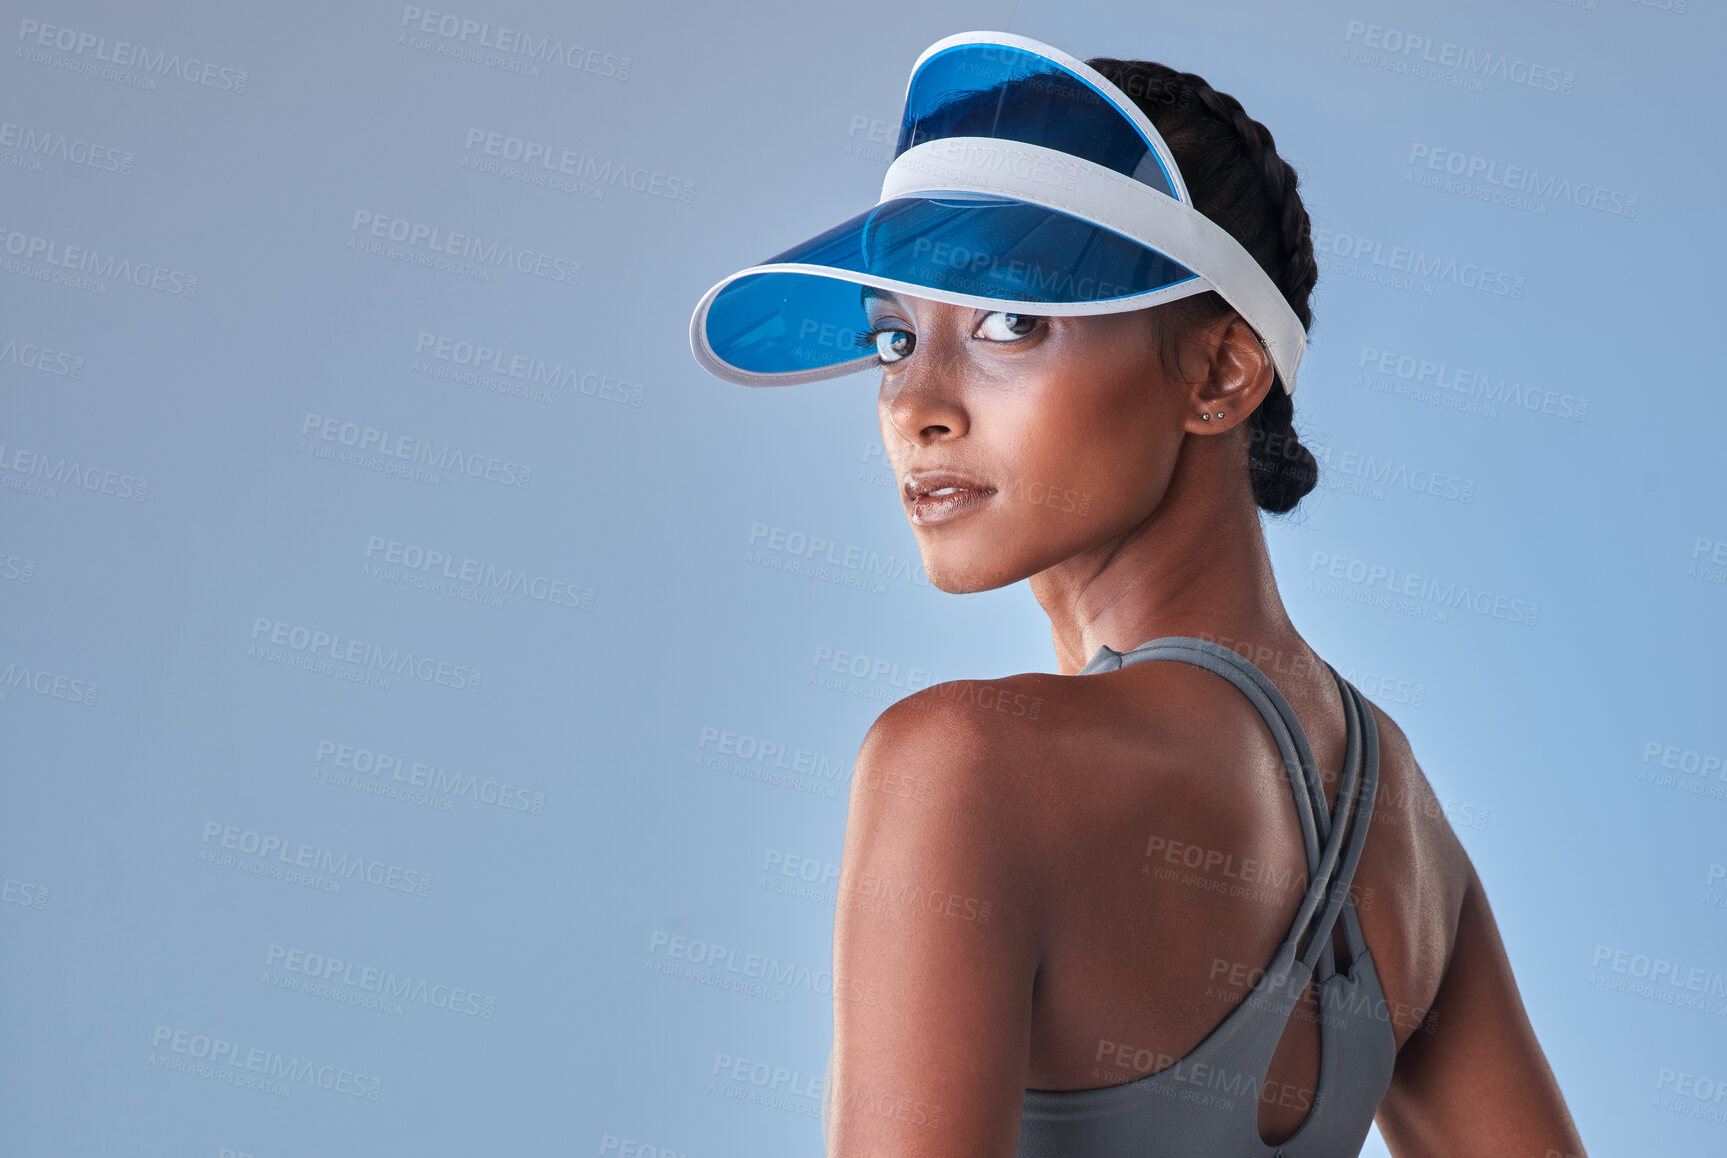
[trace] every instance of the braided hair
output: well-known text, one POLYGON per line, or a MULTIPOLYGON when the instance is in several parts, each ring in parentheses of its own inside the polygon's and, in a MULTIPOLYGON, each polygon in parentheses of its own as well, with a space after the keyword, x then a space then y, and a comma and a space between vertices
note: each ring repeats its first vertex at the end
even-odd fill
MULTIPOLYGON (((1101 57, 1085 62, 1128 95, 1148 117, 1169 146, 1197 210, 1230 233, 1267 272, 1306 330, 1311 328, 1310 294, 1318 277, 1307 212, 1298 193, 1299 175, 1276 151, 1271 131, 1248 116, 1238 99, 1215 90, 1202 78, 1155 62, 1101 57)), ((1248 465, 1254 499, 1259 507, 1274 514, 1287 513, 1317 484, 1317 462, 1292 429, 1293 405, 1279 378, 1250 416, 1248 465)), ((1235 312, 1214 290, 1159 306, 1161 354, 1167 363, 1169 335, 1235 312)))

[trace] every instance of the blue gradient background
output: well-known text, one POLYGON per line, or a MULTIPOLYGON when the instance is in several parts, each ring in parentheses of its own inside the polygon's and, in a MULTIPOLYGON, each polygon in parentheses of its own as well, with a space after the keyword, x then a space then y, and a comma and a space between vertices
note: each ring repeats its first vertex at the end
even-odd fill
POLYGON ((1002 27, 1086 56, 1146 57, 1201 74, 1271 128, 1326 244, 1295 425, 1331 458, 1321 488, 1267 531, 1287 605, 1304 636, 1400 722, 1486 884, 1531 1016, 1592 1154, 1727 1152, 1727 1102, 1679 1095, 1671 1072, 1727 1083, 1727 786, 1721 676, 1727 634, 1721 441, 1720 12, 1614 0, 1450 4, 568 5, 471 1, 449 13, 591 48, 599 64, 526 75, 403 44, 404 5, 318 3, 253 12, 211 3, 5 5, 0 124, 132 155, 126 174, 0 145, 0 981, 0 1152, 9 1155, 747 1155, 820 1153, 819 1082, 831 1037, 832 904, 774 891, 786 864, 838 865, 851 758, 883 706, 924 681, 1053 669, 1046 622, 1024 585, 962 598, 930 589, 879 454, 872 375, 786 390, 745 390, 706 377, 687 350, 689 310, 712 282, 875 202, 908 69, 922 47, 954 31, 1002 27), (574 285, 499 268, 484 282, 349 248, 357 211, 407 219, 581 262, 574 285), (377 688, 250 655, 263 618, 480 670, 474 693, 399 675, 377 688), (444 471, 436 486, 311 456, 310 414, 531 466, 524 488, 444 471), (688 203, 611 185, 596 199, 464 167, 471 129, 548 143, 691 185, 688 203), (547 405, 417 368, 422 332, 639 386, 639 406, 563 390, 547 405), (1637 197, 1635 217, 1537 196, 1539 212, 1423 187, 1417 146, 1448 149, 1637 197), (589 609, 507 592, 493 604, 366 575, 374 536, 592 590, 589 609), (426 896, 346 878, 331 892, 216 864, 212 823, 431 875, 426 896), (395 1013, 283 987, 273 944, 470 992, 490 1017, 408 998, 395 1013), (430 790, 418 803, 320 780, 320 742, 368 748, 538 797, 540 812, 430 790), (286 1097, 181 1072, 159 1026, 374 1079, 376 1099, 297 1080, 286 1097), (153 90, 64 67, 93 57, 38 46, 30 20, 246 71, 245 92, 159 76, 153 90), (1442 621, 1363 602, 1367 584, 1324 580, 1331 556, 1433 577, 1539 606, 1532 624, 1452 608, 1442 621), (1498 79, 1451 85, 1366 60, 1369 25, 1572 74, 1569 94, 1498 79), (107 292, 42 280, 54 267, 15 251, 33 237, 197 275, 192 298, 93 276, 107 292), (1504 379, 1582 420, 1430 390, 1372 370, 1371 348, 1504 379), (762 997, 667 974, 671 936, 774 959, 789 979, 762 997), (1386 285, 1353 238, 1520 278, 1517 299, 1430 277, 1386 285), (881 574, 805 575, 756 530, 777 528, 873 554, 881 574), (1703 1007, 1631 993, 1602 949, 1702 973, 1703 1007), (148 480, 143 502, 29 476, 19 451, 148 480), (1469 482, 1468 503, 1354 477, 1354 455, 1469 482), (722 731, 810 753, 810 773, 719 753, 722 731), (898 666, 876 680, 835 675, 839 651, 898 666), (729 1077, 734 1058, 786 1071, 776 1090, 729 1077), (65 352, 79 376, 30 369, 24 346, 65 352))

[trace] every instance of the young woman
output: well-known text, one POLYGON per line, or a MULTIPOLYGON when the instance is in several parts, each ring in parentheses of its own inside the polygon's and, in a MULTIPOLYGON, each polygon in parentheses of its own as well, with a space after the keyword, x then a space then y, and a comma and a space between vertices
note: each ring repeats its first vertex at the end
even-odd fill
POLYGON ((1374 1119, 1397 1158, 1582 1155, 1582 1144, 1526 1015, 1484 891, 1399 728, 1309 648, 1282 606, 1258 512, 1286 513, 1315 485, 1316 464, 1291 427, 1292 397, 1317 271, 1296 177, 1264 127, 1199 77, 1145 61, 1078 60, 1008 33, 968 33, 936 43, 914 69, 897 157, 876 208, 714 287, 691 322, 696 357, 715 374, 750 385, 803 382, 878 365, 880 430, 931 584, 954 594, 1028 581, 1050 624, 1059 673, 943 683, 905 697, 874 722, 856 762, 835 916, 835 1018, 823 1128, 829 1157, 1251 1155, 1303 1158, 1357 1153, 1374 1119))

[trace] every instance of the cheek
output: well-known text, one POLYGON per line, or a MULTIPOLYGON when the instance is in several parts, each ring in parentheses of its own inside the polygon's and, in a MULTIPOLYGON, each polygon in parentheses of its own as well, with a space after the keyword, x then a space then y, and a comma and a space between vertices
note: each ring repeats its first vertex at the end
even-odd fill
POLYGON ((1096 379, 1071 391, 1058 403, 1052 399, 1016 431, 1024 440, 1010 458, 1019 488, 1017 508, 1044 521, 1059 523, 1078 519, 1091 528, 1140 520, 1163 492, 1180 444, 1180 426, 1171 424, 1146 395, 1148 387, 1118 374, 1106 383, 1096 379))
POLYGON ((1003 436, 999 453, 1012 482, 1015 517, 1041 523, 1058 523, 1073 518, 1091 519, 1096 514, 1106 479, 1121 474, 1114 434, 1102 443, 1099 438, 1108 428, 1083 400, 1070 398, 1061 403, 1005 407, 998 417, 998 428, 1003 436))
POLYGON ((1022 483, 1020 493, 1021 507, 1027 517, 1051 527, 1065 526, 1076 520, 1083 526, 1089 526, 1104 509, 1104 496, 1097 481, 1088 475, 1080 475, 1070 471, 1059 477, 1027 479, 1022 483))

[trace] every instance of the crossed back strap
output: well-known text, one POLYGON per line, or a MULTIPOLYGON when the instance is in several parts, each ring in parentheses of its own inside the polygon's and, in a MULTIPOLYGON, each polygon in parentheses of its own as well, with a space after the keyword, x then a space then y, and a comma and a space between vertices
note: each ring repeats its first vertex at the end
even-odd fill
POLYGON ((1302 829, 1309 885, 1286 940, 1296 942, 1302 963, 1322 982, 1335 972, 1331 930, 1341 914, 1352 962, 1367 950, 1349 893, 1368 830, 1379 772, 1377 728, 1370 704, 1329 663, 1325 665, 1340 693, 1346 720, 1345 772, 1337 795, 1334 815, 1327 812, 1320 776, 1306 734, 1288 701, 1264 672, 1240 654, 1211 641, 1187 636, 1168 636, 1152 640, 1126 653, 1099 652, 1115 662, 1086 667, 1087 671, 1108 670, 1153 659, 1173 659, 1202 667, 1228 679, 1252 702, 1268 726, 1283 758, 1302 829))

